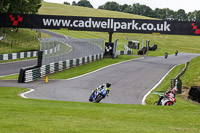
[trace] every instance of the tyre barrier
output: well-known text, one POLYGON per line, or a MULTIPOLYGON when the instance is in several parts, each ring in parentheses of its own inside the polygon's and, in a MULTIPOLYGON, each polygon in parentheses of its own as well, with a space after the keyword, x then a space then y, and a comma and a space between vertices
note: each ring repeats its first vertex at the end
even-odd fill
POLYGON ((142 55, 146 54, 147 50, 147 47, 143 47, 142 49, 138 51, 138 55, 142 55))
POLYGON ((156 50, 158 46, 155 44, 151 47, 149 47, 149 51, 155 51, 156 50))
POLYGON ((192 86, 189 92, 189 94, 188 98, 194 101, 196 101, 200 103, 200 86, 192 86))
POLYGON ((8 60, 19 59, 31 57, 37 57, 38 55, 38 51, 31 51, 27 52, 20 52, 16 53, 4 54, 0 54, 0 61, 8 60))
POLYGON ((102 59, 103 57, 103 53, 95 55, 91 55, 84 57, 80 58, 71 60, 62 61, 54 63, 50 63, 49 65, 44 65, 38 68, 34 68, 34 67, 31 69, 25 69, 24 72, 25 73, 23 78, 25 83, 34 81, 42 77, 44 77, 50 74, 60 71, 68 69, 72 67, 73 67, 84 64, 98 60, 102 59))
POLYGON ((37 65, 36 66, 32 66, 20 69, 20 71, 18 79, 18 83, 24 83, 25 81, 25 77, 26 71, 33 69, 37 69, 41 67, 42 65, 43 51, 37 51, 38 55, 37 65))

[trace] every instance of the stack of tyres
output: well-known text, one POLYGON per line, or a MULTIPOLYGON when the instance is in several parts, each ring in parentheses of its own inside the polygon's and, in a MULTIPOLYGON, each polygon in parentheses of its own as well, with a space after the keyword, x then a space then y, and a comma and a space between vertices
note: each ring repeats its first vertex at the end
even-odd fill
POLYGON ((189 96, 188 96, 191 100, 196 101, 200 103, 200 86, 192 86, 189 92, 189 96))

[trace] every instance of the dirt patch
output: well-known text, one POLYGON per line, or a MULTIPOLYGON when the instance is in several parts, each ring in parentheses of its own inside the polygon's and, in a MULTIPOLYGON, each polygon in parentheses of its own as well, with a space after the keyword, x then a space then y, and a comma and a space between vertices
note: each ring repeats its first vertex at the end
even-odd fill
POLYGON ((189 90, 190 90, 188 87, 184 86, 182 86, 182 94, 181 92, 180 96, 186 99, 188 99, 189 90))

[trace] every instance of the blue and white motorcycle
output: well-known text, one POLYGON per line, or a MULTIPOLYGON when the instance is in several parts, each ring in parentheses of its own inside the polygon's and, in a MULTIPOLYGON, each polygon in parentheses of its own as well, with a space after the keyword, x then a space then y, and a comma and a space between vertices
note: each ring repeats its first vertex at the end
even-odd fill
POLYGON ((106 95, 107 97, 108 91, 107 92, 105 87, 103 88, 95 88, 95 90, 93 90, 89 98, 89 101, 92 102, 98 103, 103 99, 105 98, 106 95))

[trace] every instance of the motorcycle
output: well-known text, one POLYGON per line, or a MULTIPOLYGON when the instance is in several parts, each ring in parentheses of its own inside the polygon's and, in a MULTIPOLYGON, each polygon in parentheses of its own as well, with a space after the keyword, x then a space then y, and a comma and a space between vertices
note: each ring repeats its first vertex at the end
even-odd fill
POLYGON ((99 103, 102 99, 106 98, 104 97, 108 95, 106 94, 109 92, 107 92, 105 87, 101 89, 97 89, 93 90, 89 98, 89 101, 92 102, 99 103))
POLYGON ((164 95, 159 95, 159 100, 154 103, 154 105, 170 106, 174 105, 176 101, 175 94, 176 93, 171 92, 169 93, 168 93, 164 95))

